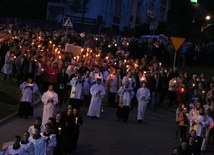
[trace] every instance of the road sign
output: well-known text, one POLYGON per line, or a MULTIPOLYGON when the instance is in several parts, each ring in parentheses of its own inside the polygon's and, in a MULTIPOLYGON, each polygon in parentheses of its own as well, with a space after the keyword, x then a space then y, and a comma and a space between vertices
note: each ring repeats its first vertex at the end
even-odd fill
POLYGON ((183 43, 185 40, 185 38, 184 38, 170 37, 171 40, 173 44, 175 51, 177 51, 183 43))
POLYGON ((69 17, 65 17, 64 20, 65 21, 63 25, 65 27, 73 27, 73 25, 70 18, 69 17))
POLYGON ((185 40, 185 38, 181 38, 171 37, 170 38, 173 44, 175 50, 174 59, 173 68, 175 68, 176 60, 177 52, 178 50, 181 46, 185 40))

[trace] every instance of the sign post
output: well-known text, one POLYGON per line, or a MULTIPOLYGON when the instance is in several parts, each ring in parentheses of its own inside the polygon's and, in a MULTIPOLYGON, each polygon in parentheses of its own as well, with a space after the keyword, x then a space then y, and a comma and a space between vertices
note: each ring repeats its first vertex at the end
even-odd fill
POLYGON ((173 68, 175 68, 176 62, 176 58, 178 49, 179 49, 185 40, 185 38, 184 38, 170 37, 171 40, 173 44, 175 50, 174 59, 173 68))
POLYGON ((64 20, 65 21, 63 25, 64 28, 65 26, 66 30, 66 41, 67 39, 68 28, 73 28, 73 24, 71 23, 71 19, 69 17, 65 17, 64 20))

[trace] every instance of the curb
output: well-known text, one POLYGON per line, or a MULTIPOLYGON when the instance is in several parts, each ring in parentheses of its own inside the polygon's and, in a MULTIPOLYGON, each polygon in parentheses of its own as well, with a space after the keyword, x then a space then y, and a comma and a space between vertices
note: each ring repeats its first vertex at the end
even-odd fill
POLYGON ((5 123, 11 119, 16 117, 17 115, 18 117, 18 113, 16 112, 0 120, 0 125, 4 124, 5 123))
MULTIPOLYGON (((0 120, 0 125, 1 125, 9 121, 13 118, 17 117, 18 116, 18 112, 16 112, 0 120)), ((33 106, 34 108, 38 106, 39 104, 40 102, 41 104, 41 99, 38 103, 33 106)))

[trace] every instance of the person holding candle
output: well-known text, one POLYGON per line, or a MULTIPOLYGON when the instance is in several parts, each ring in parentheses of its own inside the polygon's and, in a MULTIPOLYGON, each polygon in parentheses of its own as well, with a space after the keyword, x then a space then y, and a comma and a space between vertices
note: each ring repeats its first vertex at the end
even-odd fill
POLYGON ((81 72, 77 71, 76 76, 71 79, 70 83, 71 87, 70 100, 70 104, 71 104, 73 108, 77 108, 79 111, 81 104, 82 106, 83 98, 83 91, 84 81, 84 77, 83 77, 81 72))
POLYGON ((37 92, 38 91, 38 87, 36 83, 34 83, 32 78, 30 76, 27 81, 23 82, 20 86, 21 91, 22 89, 22 95, 20 103, 20 106, 18 111, 18 115, 22 118, 24 115, 26 119, 27 118, 29 117, 27 116, 33 116, 33 94, 37 92))
POLYGON ((57 87, 57 76, 60 72, 60 68, 58 66, 58 61, 57 63, 56 61, 52 63, 52 65, 48 71, 48 81, 49 85, 53 85, 55 91, 56 90, 57 91, 58 90, 57 87))
POLYGON ((105 87, 101 84, 101 80, 102 79, 98 78, 96 84, 95 84, 90 88, 90 92, 92 96, 91 99, 90 105, 88 111, 87 116, 89 116, 93 119, 96 119, 100 117, 100 113, 102 102, 102 100, 105 94, 106 94, 105 87))
POLYGON ((123 86, 121 86, 117 92, 117 95, 118 93, 120 99, 119 102, 119 106, 117 112, 117 116, 120 121, 122 119, 125 123, 128 120, 129 116, 131 99, 133 98, 135 94, 132 88, 129 83, 129 80, 125 80, 127 81, 124 81, 123 86))
POLYGON ((78 110, 74 108, 72 112, 73 116, 71 121, 72 135, 71 148, 71 152, 74 153, 75 153, 77 145, 78 137, 79 139, 80 130, 81 129, 79 129, 82 124, 83 124, 83 120, 81 116, 78 112, 78 110))
POLYGON ((103 80, 104 82, 102 71, 101 73, 100 69, 98 65, 95 65, 94 68, 94 70, 90 72, 90 75, 89 75, 91 79, 92 85, 96 83, 97 79, 101 79, 101 84, 103 84, 103 80))
POLYGON ((9 76, 11 82, 12 80, 13 70, 13 66, 15 59, 15 52, 11 51, 8 51, 5 56, 5 61, 3 66, 1 70, 1 71, 4 75, 4 79, 6 82, 7 76, 9 76))
POLYGON ((178 86, 177 81, 177 77, 172 78, 169 82, 168 92, 168 96, 169 100, 168 107, 173 107, 173 104, 175 104, 177 100, 176 98, 177 96, 176 95, 176 91, 178 86))
POLYGON ((56 113, 55 117, 55 121, 54 132, 53 132, 56 136, 57 144, 55 148, 54 149, 54 155, 63 155, 63 147, 64 143, 65 129, 65 124, 63 116, 63 113, 59 111, 59 112, 56 113))
POLYGON ((182 84, 181 85, 181 86, 178 87, 176 91, 177 98, 176 96, 177 100, 177 103, 184 103, 186 105, 187 104, 188 96, 188 90, 187 85, 184 80, 182 84))
POLYGON ((114 68, 110 74, 108 76, 105 84, 106 86, 107 91, 109 91, 108 94, 108 98, 109 106, 111 107, 115 106, 117 90, 119 89, 120 85, 120 83, 119 83, 121 80, 117 74, 116 75, 117 70, 114 68))
POLYGON ((41 100, 44 104, 43 111, 42 124, 45 125, 50 117, 53 117, 53 115, 55 111, 55 106, 58 102, 58 97, 57 93, 54 92, 53 85, 49 85, 48 91, 47 91, 42 95, 41 100))
POLYGON ((142 87, 137 90, 136 97, 138 101, 138 112, 137 117, 138 123, 142 123, 144 120, 144 116, 146 108, 147 105, 150 99, 150 91, 146 86, 146 81, 142 81, 141 84, 142 82, 142 87))
POLYGON ((73 114, 72 110, 73 111, 71 106, 69 105, 67 108, 66 113, 64 113, 65 127, 64 139, 63 144, 64 142, 63 147, 63 151, 66 155, 66 153, 71 153, 72 151, 71 147, 72 139, 72 120, 73 114))

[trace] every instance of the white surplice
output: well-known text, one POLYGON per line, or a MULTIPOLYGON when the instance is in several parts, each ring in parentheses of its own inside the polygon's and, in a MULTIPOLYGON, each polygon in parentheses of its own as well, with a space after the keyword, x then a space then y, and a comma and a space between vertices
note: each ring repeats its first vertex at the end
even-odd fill
POLYGON ((54 134, 49 135, 51 136, 45 136, 44 133, 41 133, 42 137, 45 137, 43 138, 48 139, 49 138, 48 142, 46 144, 46 155, 53 155, 54 151, 55 146, 56 148, 57 142, 56 135, 54 134))
POLYGON ((45 138, 41 136, 40 138, 36 139, 32 138, 34 137, 32 135, 30 138, 29 136, 29 141, 33 143, 34 145, 34 151, 35 155, 46 155, 46 145, 45 138))
POLYGON ((55 106, 58 102, 58 97, 57 93, 53 92, 55 91, 49 91, 49 90, 45 92, 42 96, 41 100, 44 104, 43 110, 42 125, 45 125, 50 117, 53 117, 55 110, 55 106), (53 102, 48 102, 49 99, 53 99, 53 102))
POLYGON ((137 90, 136 97, 138 101, 138 110, 137 119, 140 120, 144 120, 144 116, 146 107, 148 102, 149 102, 150 98, 150 90, 147 88, 141 87, 143 88, 140 88, 137 90))
POLYGON ((34 144, 31 142, 29 142, 25 144, 20 143, 21 147, 23 147, 25 151, 25 155, 34 155, 34 144))
POLYGON ((24 148, 21 147, 17 149, 13 149, 13 146, 9 146, 7 149, 7 152, 6 150, 5 155, 16 155, 14 154, 19 155, 26 155, 25 152, 24 148))
POLYGON ((87 116, 95 116, 100 117, 100 113, 102 101, 103 96, 104 97, 106 93, 105 88, 102 84, 95 84, 90 88, 90 92, 92 96, 91 99, 90 105, 88 111, 87 116))

